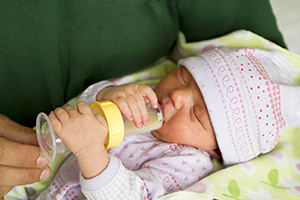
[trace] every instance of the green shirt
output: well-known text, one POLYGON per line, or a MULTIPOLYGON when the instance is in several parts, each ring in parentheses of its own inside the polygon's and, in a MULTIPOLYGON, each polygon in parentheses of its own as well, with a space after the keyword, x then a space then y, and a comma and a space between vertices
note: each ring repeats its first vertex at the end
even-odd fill
POLYGON ((284 47, 286 47, 278 28, 268 0, 137 0, 0 0, 0 113, 4 114, 16 121, 25 125, 33 126, 37 114, 42 111, 47 113, 77 95, 89 85, 98 81, 130 73, 152 63, 170 51, 174 45, 179 31, 183 32, 189 41, 199 41, 221 36, 239 29, 246 29, 258 34, 284 47))

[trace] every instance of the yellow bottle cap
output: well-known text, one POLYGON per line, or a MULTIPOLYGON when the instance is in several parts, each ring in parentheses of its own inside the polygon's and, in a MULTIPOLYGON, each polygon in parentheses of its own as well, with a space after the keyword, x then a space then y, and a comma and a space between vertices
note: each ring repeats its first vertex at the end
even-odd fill
POLYGON ((112 148, 117 146, 120 145, 123 140, 124 136, 124 128, 123 119, 121 113, 119 109, 113 102, 109 101, 104 101, 98 102, 96 101, 91 104, 90 108, 92 109, 92 113, 95 114, 101 114, 105 119, 107 123, 108 129, 108 134, 106 138, 106 141, 104 145, 106 149, 112 148))

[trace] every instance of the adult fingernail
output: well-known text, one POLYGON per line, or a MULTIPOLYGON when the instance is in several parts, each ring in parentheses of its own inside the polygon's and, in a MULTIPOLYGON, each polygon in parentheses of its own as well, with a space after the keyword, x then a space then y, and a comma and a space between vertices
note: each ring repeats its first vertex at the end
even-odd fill
POLYGON ((47 159, 42 156, 40 156, 37 160, 37 166, 38 166, 42 167, 47 165, 48 163, 47 159))
POLYGON ((44 169, 41 174, 39 180, 40 178, 40 181, 46 180, 49 176, 49 170, 48 169, 44 169))

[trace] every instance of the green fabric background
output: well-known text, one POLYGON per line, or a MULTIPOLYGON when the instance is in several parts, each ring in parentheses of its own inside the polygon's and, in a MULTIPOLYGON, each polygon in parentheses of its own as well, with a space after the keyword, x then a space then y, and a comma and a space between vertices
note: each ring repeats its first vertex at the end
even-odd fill
POLYGON ((75 96, 90 84, 98 81, 131 73, 152 63, 170 51, 175 43, 179 30, 185 34, 188 42, 205 40, 223 35, 238 29, 249 30, 284 47, 286 47, 278 28, 268 0, 136 0, 0 0, 0 113, 5 114, 14 120, 25 125, 34 126, 36 115, 41 111, 48 112, 75 96))

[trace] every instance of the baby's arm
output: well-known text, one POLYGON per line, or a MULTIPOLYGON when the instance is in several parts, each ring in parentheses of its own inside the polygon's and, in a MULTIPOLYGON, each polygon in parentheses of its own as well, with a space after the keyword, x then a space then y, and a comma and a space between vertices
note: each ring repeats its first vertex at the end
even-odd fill
POLYGON ((140 177, 124 167, 119 159, 111 155, 110 156, 110 161, 108 167, 100 174, 96 177, 92 179, 85 179, 80 175, 80 181, 81 189, 83 193, 87 199, 92 200, 120 199, 126 199, 135 200, 146 199, 147 195, 147 192, 144 186, 144 184, 140 177))
MULTIPOLYGON (((86 103, 80 102, 77 107, 77 110, 71 107, 62 108, 58 108, 53 112, 50 113, 49 117, 54 129, 63 141, 78 159, 78 163, 84 177, 86 178, 90 178, 97 175, 103 171, 107 165, 109 160, 108 155, 104 147, 104 141, 107 134, 107 126, 105 121, 102 116, 98 115, 94 116, 86 103), (99 165, 94 163, 99 161, 99 165)), ((98 101, 106 100, 110 100, 117 104, 120 109, 128 119, 134 119, 137 127, 148 124, 148 114, 145 106, 145 102, 150 102, 153 107, 157 107, 157 98, 153 90, 148 85, 130 84, 127 84, 119 86, 105 88, 99 92, 95 96, 98 101)), ((94 90, 88 89, 91 92, 83 92, 89 96, 93 96, 94 90)), ((111 86, 111 84, 105 82, 106 86, 111 86)))
POLYGON ((90 107, 84 102, 79 102, 77 108, 77 110, 71 107, 58 108, 50 113, 49 118, 54 130, 63 141, 66 145, 74 154, 77 158, 80 169, 84 177, 88 179, 96 176, 102 172, 107 166, 109 161, 108 153, 107 153, 103 144, 108 131, 106 123, 103 117, 99 115, 94 116, 91 111, 90 107))
MULTIPOLYGON (((111 162, 105 171, 101 174, 93 179, 87 180, 81 179, 81 183, 82 191, 88 199, 155 199, 166 194, 182 190, 199 180, 199 178, 208 175, 213 167, 209 155, 190 147, 178 148, 177 150, 173 151, 168 150, 168 144, 158 145, 156 148, 167 153, 145 162, 137 169, 130 170, 125 168, 120 161, 115 157, 111 156, 111 162)), ((131 165, 135 166, 135 162, 131 165)), ((122 149, 122 152, 127 150, 122 149)))

